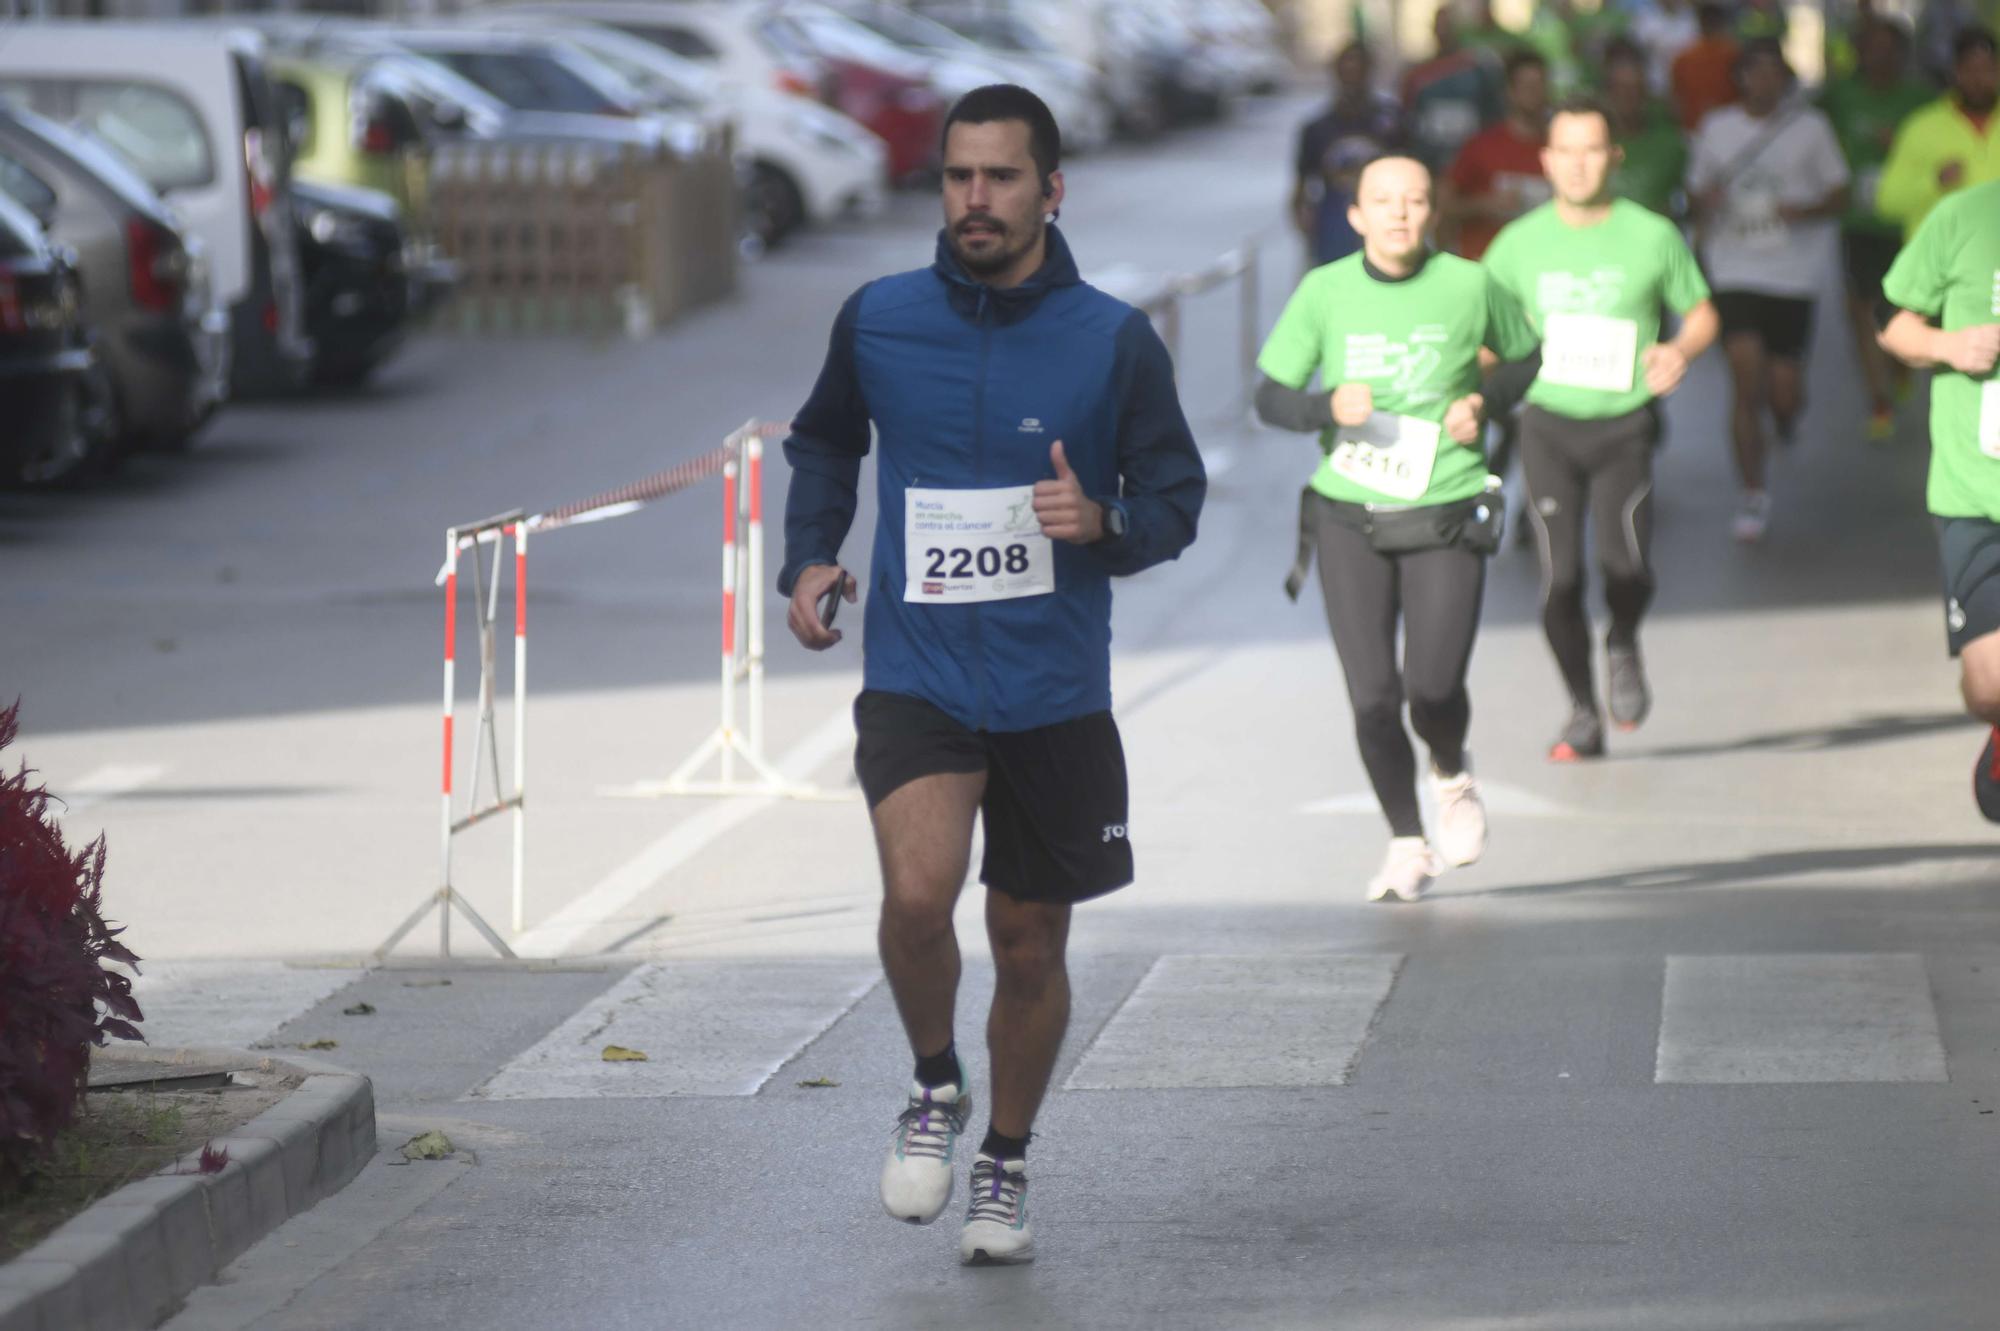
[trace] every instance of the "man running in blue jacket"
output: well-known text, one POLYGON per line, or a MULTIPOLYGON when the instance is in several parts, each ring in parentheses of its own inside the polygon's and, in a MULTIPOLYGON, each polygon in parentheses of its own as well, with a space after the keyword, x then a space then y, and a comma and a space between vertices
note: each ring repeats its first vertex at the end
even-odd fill
POLYGON ((1026 1213, 1026 1147, 1070 1016, 1066 943, 1073 904, 1123 887, 1133 879, 1123 748, 1109 708, 1110 581, 1175 557, 1193 541, 1206 487, 1204 468, 1177 398, 1170 356, 1145 315, 1085 284, 1054 221, 1064 196, 1058 127, 1040 98, 1009 84, 971 91, 950 112, 944 129, 943 227, 932 266, 867 283, 840 308, 824 368, 784 447, 792 470, 780 591, 790 597, 789 626, 804 647, 821 651, 842 640, 821 613, 859 590, 837 561, 856 509, 859 469, 877 430, 878 515, 865 616, 864 690, 856 700, 857 769, 871 812, 884 880, 879 952, 915 1058, 915 1074, 880 1181, 883 1204, 894 1218, 927 1225, 945 1209, 953 1190, 955 1149, 973 1105, 969 1080, 953 1042, 960 955, 951 917, 968 869, 975 816, 984 816, 987 931, 997 973, 989 1024, 991 1123, 974 1160, 961 1255, 967 1263, 1031 1261, 1034 1250, 1026 1213))

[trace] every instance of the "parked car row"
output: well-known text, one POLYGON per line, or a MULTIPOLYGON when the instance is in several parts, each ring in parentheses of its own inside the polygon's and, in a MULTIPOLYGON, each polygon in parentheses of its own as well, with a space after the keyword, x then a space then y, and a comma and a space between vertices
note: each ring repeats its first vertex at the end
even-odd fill
POLYGON ((16 24, 0 47, 0 198, 8 205, 8 314, 0 338, 36 349, 8 373, 0 483, 78 481, 104 475, 133 450, 181 450, 229 398, 287 393, 313 383, 354 384, 392 352, 409 322, 448 285, 450 273, 411 242, 396 198, 367 189, 328 189, 294 177, 289 119, 263 40, 254 33, 212 25, 16 24), (60 349, 49 351, 46 326, 55 309, 71 309, 60 349))
POLYGON ((100 476, 133 449, 182 449, 229 398, 358 384, 397 349, 415 319, 449 293, 454 270, 424 235, 428 155, 463 142, 582 145, 609 153, 733 151, 743 251, 753 256, 812 223, 879 214, 892 187, 933 177, 950 102, 982 83, 1019 82, 1050 102, 1072 154, 1224 113, 1237 98, 1277 88, 1288 68, 1261 0, 497 0, 423 26, 269 11, 146 23, 15 22, 0 46, 0 395, 8 426, 0 445, 0 482, 100 476))

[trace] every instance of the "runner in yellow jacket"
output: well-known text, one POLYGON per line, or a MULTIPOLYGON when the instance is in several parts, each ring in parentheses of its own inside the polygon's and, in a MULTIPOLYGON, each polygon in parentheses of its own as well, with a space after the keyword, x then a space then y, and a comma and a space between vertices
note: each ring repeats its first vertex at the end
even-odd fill
POLYGON ((1944 97, 1913 114, 1899 130, 1884 166, 1876 198, 1877 213, 1900 224, 1907 240, 1939 200, 1960 189, 2000 178, 2000 111, 1996 111, 1996 95, 2000 93, 2000 51, 1993 31, 1973 27, 1961 32, 1954 46, 1953 87, 1944 97))

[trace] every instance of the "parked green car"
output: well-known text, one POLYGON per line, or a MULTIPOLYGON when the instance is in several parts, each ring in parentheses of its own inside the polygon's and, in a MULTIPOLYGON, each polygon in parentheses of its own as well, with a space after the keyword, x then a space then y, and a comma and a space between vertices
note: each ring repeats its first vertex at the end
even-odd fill
POLYGON ((425 135, 408 103, 385 86, 376 61, 349 59, 336 53, 274 55, 268 63, 270 77, 288 127, 295 175, 324 183, 373 189, 396 199, 405 217, 422 217, 421 163, 425 148, 425 135))

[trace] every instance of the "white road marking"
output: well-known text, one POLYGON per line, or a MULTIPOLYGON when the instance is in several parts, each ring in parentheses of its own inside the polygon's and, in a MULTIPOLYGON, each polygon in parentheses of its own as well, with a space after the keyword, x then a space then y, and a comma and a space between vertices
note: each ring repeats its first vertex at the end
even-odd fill
MULTIPOLYGON (((658 885, 659 881, 733 829, 781 801, 774 797, 743 797, 718 800, 670 830, 546 920, 524 932, 513 945, 518 955, 545 958, 565 955, 586 935, 623 912, 635 901, 658 885)), ((851 750, 855 738, 850 710, 841 708, 778 760, 777 766, 786 777, 801 782, 843 749, 851 750)))
MULTIPOLYGON (((1521 788, 1481 778, 1479 782, 1482 797, 1490 813, 1523 818, 1555 818, 1573 816, 1574 810, 1521 788)), ((1302 804, 1298 811, 1308 814, 1379 814, 1379 806, 1372 792, 1357 792, 1338 795, 1302 804)), ((1430 802, 1429 794, 1420 782, 1420 794, 1427 806, 1430 802)))
POLYGON ((1874 954, 1794 954, 1667 957, 1655 1081, 1665 1083, 1767 1083, 1940 1082, 1949 1078, 1925 964, 1917 953, 1874 954))
POLYGON ((141 960, 141 974, 134 982, 134 994, 146 1015, 139 1027, 154 1048, 205 1046, 242 1049, 266 1039, 284 1025, 367 972, 359 969, 300 967, 274 961, 198 961, 154 962, 141 960))
POLYGON ((1345 1085, 1378 1010, 1387 998, 1403 958, 1398 954, 1213 956, 1168 955, 1160 958, 1105 1027, 1066 1081, 1066 1089, 1165 1089, 1345 1085))
POLYGON ((60 798, 50 806, 58 816, 79 811, 138 789, 155 781, 168 770, 163 764, 107 764, 93 770, 65 789, 52 789, 51 793, 60 798))
POLYGON ((854 1007, 881 978, 874 960, 772 960, 755 961, 678 961, 643 965, 510 1062, 470 1097, 492 1099, 560 1099, 754 1095, 775 1072, 854 1007), (647 1054, 646 1062, 604 1062, 601 1051, 612 1043, 647 1054))

